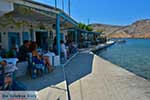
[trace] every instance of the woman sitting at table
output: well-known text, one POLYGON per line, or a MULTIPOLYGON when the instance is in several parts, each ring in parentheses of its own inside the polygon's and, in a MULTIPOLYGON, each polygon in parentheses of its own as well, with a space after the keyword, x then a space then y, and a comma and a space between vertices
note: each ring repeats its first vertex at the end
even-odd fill
POLYGON ((38 64, 43 64, 47 66, 45 67, 47 67, 49 72, 52 72, 53 71, 53 67, 51 65, 49 61, 49 58, 48 57, 44 57, 38 53, 37 49, 36 51, 37 47, 37 43, 36 42, 32 42, 30 46, 30 51, 32 52, 32 56, 38 64))

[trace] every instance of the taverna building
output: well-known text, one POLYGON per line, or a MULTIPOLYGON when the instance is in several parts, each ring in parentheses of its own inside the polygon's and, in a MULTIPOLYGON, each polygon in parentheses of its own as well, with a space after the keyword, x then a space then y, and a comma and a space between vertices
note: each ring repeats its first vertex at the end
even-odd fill
MULTIPOLYGON (((0 44, 3 48, 7 50, 11 49, 13 45, 18 45, 18 46, 22 45, 24 40, 29 40, 36 41, 39 47, 41 47, 47 42, 45 41, 49 41, 49 44, 52 44, 52 40, 56 37, 57 40, 58 54, 60 54, 60 41, 61 39, 66 40, 66 36, 68 35, 67 29, 73 28, 77 27, 78 23, 63 11, 57 8, 50 6, 37 2, 30 0, 0 0, 0 44)), ((74 37, 75 35, 72 35, 72 39, 74 37)), ((77 33, 75 32, 73 32, 73 34, 77 33)))

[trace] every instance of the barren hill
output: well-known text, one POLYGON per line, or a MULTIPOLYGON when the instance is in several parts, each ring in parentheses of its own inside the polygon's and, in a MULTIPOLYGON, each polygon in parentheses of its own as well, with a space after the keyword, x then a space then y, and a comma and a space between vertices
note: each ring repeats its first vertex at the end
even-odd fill
POLYGON ((150 19, 144 19, 146 20, 141 20, 137 21, 134 23, 130 25, 126 26, 117 26, 113 25, 99 24, 92 24, 89 26, 92 26, 95 32, 96 31, 101 31, 107 36, 111 38, 150 38, 150 19))

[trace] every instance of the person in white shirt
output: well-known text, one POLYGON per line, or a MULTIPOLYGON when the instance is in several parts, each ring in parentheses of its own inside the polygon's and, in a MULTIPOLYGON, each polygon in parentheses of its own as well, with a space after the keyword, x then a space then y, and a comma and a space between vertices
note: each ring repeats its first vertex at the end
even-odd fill
POLYGON ((65 60, 67 60, 67 50, 63 40, 61 40, 61 53, 65 54, 64 55, 65 60))

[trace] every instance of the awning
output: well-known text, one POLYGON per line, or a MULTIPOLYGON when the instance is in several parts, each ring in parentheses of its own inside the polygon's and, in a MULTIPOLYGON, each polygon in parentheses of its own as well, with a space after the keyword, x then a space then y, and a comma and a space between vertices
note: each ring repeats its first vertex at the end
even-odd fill
POLYGON ((12 1, 14 4, 14 11, 13 11, 9 13, 7 13, 11 15, 15 18, 20 19, 25 19, 31 22, 32 21, 33 21, 49 24, 54 24, 55 27, 56 21, 56 15, 60 14, 60 23, 61 29, 67 28, 71 28, 77 26, 78 24, 78 23, 64 12, 61 10, 48 5, 42 4, 41 3, 30 0, 16 0, 12 1))
POLYGON ((9 2, 5 0, 0 0, 0 16, 2 16, 7 13, 11 11, 13 11, 13 3, 9 2))
POLYGON ((62 30, 69 31, 78 31, 78 33, 89 34, 93 34, 98 35, 102 34, 100 32, 96 32, 84 30, 79 28, 67 28, 69 29, 64 29, 62 30))

